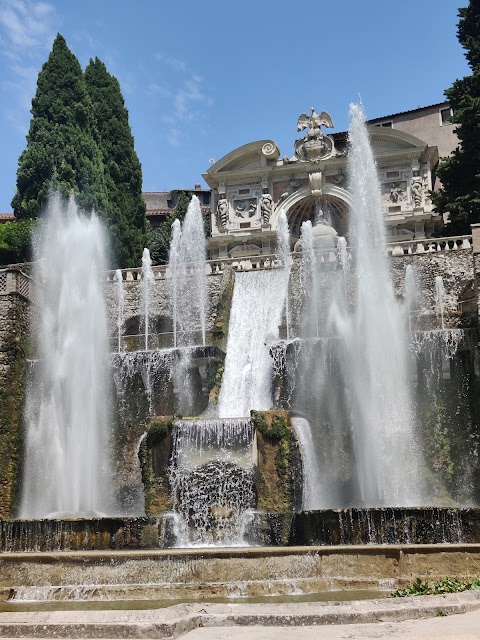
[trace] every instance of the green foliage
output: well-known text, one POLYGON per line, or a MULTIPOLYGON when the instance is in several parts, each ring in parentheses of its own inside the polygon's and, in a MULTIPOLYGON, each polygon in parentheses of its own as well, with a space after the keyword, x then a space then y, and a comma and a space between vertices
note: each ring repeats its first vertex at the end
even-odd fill
POLYGON ((176 207, 174 212, 166 217, 158 226, 153 229, 148 224, 147 237, 147 246, 150 252, 153 265, 166 264, 168 261, 169 251, 172 233, 172 228, 173 222, 177 219, 183 221, 185 217, 192 195, 191 193, 182 191, 179 195, 176 207))
POLYGON ((26 361, 28 348, 26 327, 22 319, 26 318, 25 309, 20 301, 16 301, 10 312, 9 322, 5 326, 7 332, 3 339, 3 353, 9 363, 6 371, 0 380, 0 485, 2 489, 0 496, 0 518, 12 518, 16 497, 15 493, 21 470, 22 458, 22 450, 21 427, 26 369, 26 361))
POLYGON ((290 430, 288 425, 286 416, 276 414, 273 412, 266 412, 252 411, 251 416, 258 431, 267 438, 271 440, 275 440, 279 441, 286 438, 289 438, 290 434, 290 430))
POLYGON ((31 239, 32 233, 37 223, 33 220, 22 220, 15 222, 9 222, 0 224, 0 264, 4 265, 18 263, 31 260, 31 239))
POLYGON ((145 204, 142 195, 142 175, 141 166, 134 148, 134 139, 129 125, 128 112, 125 107, 118 80, 109 74, 103 62, 97 58, 91 60, 85 71, 85 82, 92 103, 97 133, 97 139, 102 155, 110 205, 106 214, 108 226, 111 232, 113 253, 116 258, 117 265, 123 267, 139 266, 143 248, 146 242, 146 229, 145 204))
POLYGON ((38 77, 36 94, 32 102, 30 129, 27 138, 27 146, 20 156, 17 174, 17 190, 11 204, 18 219, 37 217, 41 212, 51 187, 57 188, 65 195, 72 193, 76 196, 80 206, 88 211, 94 208, 101 214, 107 210, 108 198, 101 153, 96 141, 97 137, 92 106, 79 62, 68 48, 62 35, 57 35, 51 52, 38 77))
POLYGON ((168 433, 172 426, 172 421, 171 417, 166 419, 152 420, 149 424, 146 437, 146 446, 150 449, 160 441, 168 433))
POLYGON ((460 146, 447 158, 442 161, 437 171, 444 187, 437 193, 432 194, 432 201, 440 213, 450 212, 449 234, 468 232, 470 224, 480 222, 480 3, 476 0, 470 0, 469 6, 458 10, 459 20, 457 34, 459 41, 466 51, 465 55, 472 70, 472 74, 456 81, 445 93, 454 111, 451 121, 457 125, 455 131, 460 141, 460 146))
POLYGON ((480 589, 480 578, 476 578, 472 580, 463 580, 455 578, 449 578, 447 577, 441 580, 433 582, 423 581, 419 577, 407 587, 395 590, 390 597, 404 597, 422 595, 437 595, 441 594, 461 592, 474 589, 480 589))

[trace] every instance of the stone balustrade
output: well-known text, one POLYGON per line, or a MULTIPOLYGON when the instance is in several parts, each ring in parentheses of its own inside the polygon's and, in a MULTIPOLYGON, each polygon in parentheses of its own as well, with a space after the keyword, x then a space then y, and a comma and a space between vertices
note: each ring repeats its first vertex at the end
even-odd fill
MULTIPOLYGON (((393 257, 430 253, 472 249, 473 245, 471 235, 445 237, 421 240, 405 241, 387 244, 387 254, 393 257)), ((206 262, 206 274, 221 274, 227 268, 231 268, 235 271, 245 271, 277 268, 281 266, 275 253, 255 256, 247 256, 239 258, 216 258, 206 262)), ((31 300, 34 295, 33 290, 36 286, 34 281, 24 272, 32 267, 32 263, 16 265, 11 265, 0 271, 0 295, 15 292, 31 300)), ((131 282, 142 281, 142 267, 121 270, 123 282, 131 282)), ((152 267, 155 280, 165 280, 170 276, 167 264, 152 267)), ((316 251, 322 262, 336 262, 338 258, 334 249, 316 251)), ((102 278, 103 282, 114 282, 116 278, 116 271, 111 270, 104 273, 102 278)), ((292 256, 297 254, 293 251, 292 256)))
POLYGON ((0 296, 15 294, 20 296, 31 303, 37 304, 39 295, 39 286, 32 278, 19 269, 10 267, 5 269, 0 269, 0 296))
POLYGON ((396 243, 389 243, 387 246, 387 253, 394 257, 427 253, 434 252, 443 252, 457 250, 472 249, 472 235, 463 235, 444 238, 435 238, 420 240, 407 241, 396 243))

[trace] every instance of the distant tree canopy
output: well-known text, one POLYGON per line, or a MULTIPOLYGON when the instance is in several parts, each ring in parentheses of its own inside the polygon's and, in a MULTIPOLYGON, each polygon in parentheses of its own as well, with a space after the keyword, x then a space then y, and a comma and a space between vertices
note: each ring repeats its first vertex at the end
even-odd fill
POLYGON ((8 222, 0 224, 0 264, 10 264, 24 262, 30 260, 31 256, 31 234, 38 221, 33 220, 22 220, 15 222, 8 222))
POLYGON ((153 229, 149 226, 147 245, 151 254, 152 262, 155 265, 167 263, 172 232, 172 226, 175 219, 178 219, 183 222, 190 202, 192 197, 191 193, 183 190, 179 195, 174 213, 167 216, 158 226, 153 229))
POLYGON ((40 215, 51 187, 58 189, 66 196, 73 193, 81 207, 88 213, 95 209, 110 230, 114 252, 114 266, 134 266, 139 264, 145 233, 145 208, 141 199, 141 167, 135 152, 126 110, 117 80, 108 74, 104 65, 98 59, 91 61, 84 75, 77 59, 68 48, 64 38, 57 34, 51 52, 38 77, 36 94, 32 102, 32 115, 26 148, 20 156, 17 174, 17 191, 11 203, 17 219, 34 218, 40 215))
POLYGON ((457 125, 455 131, 460 141, 460 146, 447 158, 442 160, 439 166, 438 175, 442 182, 443 188, 431 197, 439 213, 450 212, 450 232, 460 233, 469 232, 470 224, 480 222, 480 0, 470 0, 469 6, 458 10, 459 20, 457 34, 459 41, 466 51, 465 55, 473 74, 456 81, 445 93, 453 110, 451 121, 457 125))

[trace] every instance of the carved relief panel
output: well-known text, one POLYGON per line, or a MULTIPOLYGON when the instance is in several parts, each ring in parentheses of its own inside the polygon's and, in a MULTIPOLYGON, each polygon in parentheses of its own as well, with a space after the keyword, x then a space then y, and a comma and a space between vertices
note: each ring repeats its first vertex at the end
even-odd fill
POLYGON ((228 188, 224 194, 219 194, 215 212, 215 224, 217 232, 229 232, 246 229, 257 229, 261 228, 261 220, 260 201, 262 194, 262 189, 259 187, 239 187, 234 189, 228 188))

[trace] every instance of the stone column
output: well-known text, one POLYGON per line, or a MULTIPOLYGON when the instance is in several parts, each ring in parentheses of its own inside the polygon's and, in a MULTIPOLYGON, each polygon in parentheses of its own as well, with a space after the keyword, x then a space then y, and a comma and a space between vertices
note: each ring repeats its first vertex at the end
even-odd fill
POLYGON ((472 238, 473 260, 475 287, 477 306, 477 324, 480 316, 480 308, 479 304, 480 298, 479 294, 480 286, 480 224, 471 224, 472 238))

